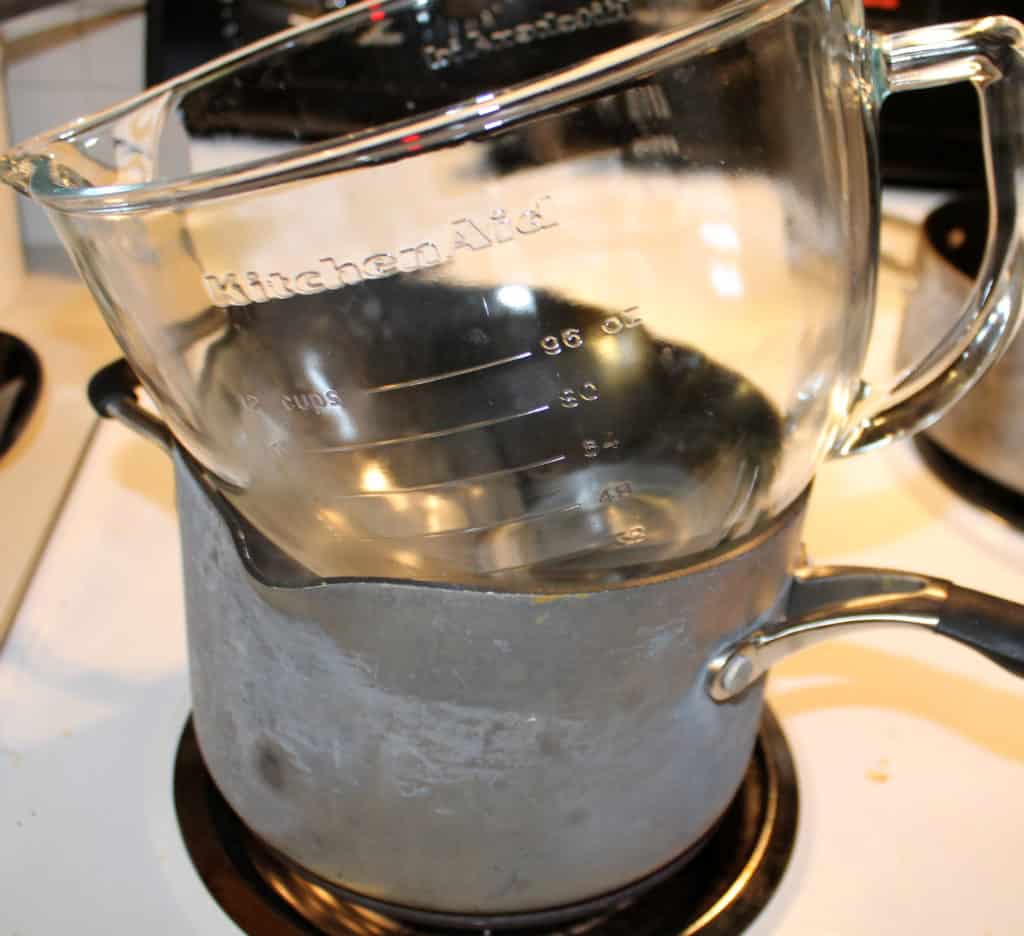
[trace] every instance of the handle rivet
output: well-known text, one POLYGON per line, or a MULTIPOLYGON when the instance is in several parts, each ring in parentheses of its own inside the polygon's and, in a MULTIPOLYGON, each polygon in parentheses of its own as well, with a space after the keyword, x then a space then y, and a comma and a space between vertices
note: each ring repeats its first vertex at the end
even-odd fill
POLYGON ((752 680, 754 669, 752 661, 744 655, 738 655, 729 660, 722 670, 719 679, 719 685, 724 692, 730 695, 737 693, 748 687, 752 680))

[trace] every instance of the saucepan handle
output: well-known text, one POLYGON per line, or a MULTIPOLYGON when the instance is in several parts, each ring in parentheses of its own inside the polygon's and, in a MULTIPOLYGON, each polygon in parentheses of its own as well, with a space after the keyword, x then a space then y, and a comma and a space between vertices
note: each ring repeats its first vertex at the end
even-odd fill
POLYGON ((87 391, 90 402, 99 415, 105 418, 115 418, 148 440, 154 442, 166 451, 170 451, 173 445, 173 437, 169 429, 159 418, 142 407, 139 403, 136 395, 141 383, 127 361, 122 358, 102 368, 90 380, 87 391))
POLYGON ((783 623, 758 630, 718 654, 709 666, 709 692, 714 701, 725 702, 735 698, 756 682, 773 664, 799 650, 844 633, 882 626, 904 626, 933 631, 971 647, 1013 674, 1024 677, 1024 606, 959 586, 944 580, 916 574, 869 568, 823 567, 799 571, 794 577, 783 623))
POLYGON ((979 99, 991 221, 987 249, 975 283, 955 326, 892 388, 865 388, 834 445, 832 455, 841 456, 863 452, 931 425, 962 397, 992 365, 1011 340, 1020 319, 1021 288, 1024 281, 1024 255, 1021 245, 1017 179, 1024 168, 1024 31, 1018 22, 1005 16, 869 37, 871 80, 879 104, 888 94, 964 82, 974 85, 979 99))
POLYGON ((936 632, 970 646, 1013 674, 1024 678, 1024 607, 994 596, 950 584, 936 632))

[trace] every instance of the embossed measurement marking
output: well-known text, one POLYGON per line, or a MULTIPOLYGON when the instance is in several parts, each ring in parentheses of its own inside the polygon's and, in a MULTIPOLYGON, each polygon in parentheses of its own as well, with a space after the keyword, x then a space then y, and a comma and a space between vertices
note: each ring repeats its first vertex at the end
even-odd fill
POLYGON ((532 351, 527 351, 522 353, 475 366, 454 370, 446 373, 389 384, 371 388, 367 392, 372 394, 381 393, 402 389, 422 386, 489 369, 502 366, 532 357, 532 351))
POLYGON ((646 529, 643 525, 635 525, 617 534, 615 538, 620 545, 628 546, 639 545, 643 543, 647 540, 648 536, 646 529))
POLYGON ((582 402, 594 402, 600 398, 599 390, 596 384, 589 381, 582 384, 578 389, 574 388, 567 388, 561 391, 559 395, 559 400, 562 407, 568 409, 573 409, 579 407, 582 402))
POLYGON ((603 441, 596 439, 586 439, 582 440, 582 447, 585 457, 589 459, 596 458, 605 450, 613 450, 621 448, 621 440, 611 431, 605 433, 605 437, 603 441))
POLYGON ((306 452, 312 454, 336 454, 397 445, 440 438, 478 429, 490 427, 514 420, 548 411, 551 407, 546 404, 530 410, 465 424, 455 427, 383 440, 320 448, 307 449, 306 452))
POLYGON ((455 479, 413 486, 392 488, 380 491, 357 492, 339 495, 337 500, 387 496, 393 494, 401 494, 464 485, 512 474, 538 469, 564 461, 567 457, 563 454, 523 465, 455 479))
POLYGON ((601 330, 607 335, 611 336, 620 334, 623 330, 636 328, 642 324, 642 317, 638 314, 639 306, 632 306, 623 311, 620 315, 613 315, 605 319, 601 326, 601 330))

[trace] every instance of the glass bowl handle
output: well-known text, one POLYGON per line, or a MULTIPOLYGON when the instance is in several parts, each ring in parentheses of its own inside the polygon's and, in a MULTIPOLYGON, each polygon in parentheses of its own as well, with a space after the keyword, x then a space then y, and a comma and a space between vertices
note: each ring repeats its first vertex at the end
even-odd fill
POLYGON ((854 407, 832 451, 833 457, 861 453, 930 426, 971 389, 1006 348, 1018 327, 1024 274, 1017 189, 1024 193, 1024 26, 1007 16, 990 18, 867 37, 867 60, 873 67, 869 80, 879 105, 889 93, 929 88, 964 81, 974 84, 979 100, 990 213, 988 241, 979 274, 957 323, 919 363, 886 392, 865 392, 854 407))

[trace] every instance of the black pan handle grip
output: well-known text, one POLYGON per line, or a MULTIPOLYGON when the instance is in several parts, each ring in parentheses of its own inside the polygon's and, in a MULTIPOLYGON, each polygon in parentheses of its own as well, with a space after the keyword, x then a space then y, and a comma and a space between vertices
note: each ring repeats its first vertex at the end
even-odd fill
POLYGON ((1024 678, 1024 610, 1021 606, 990 595, 951 584, 936 629, 938 633, 971 647, 1014 675, 1024 678))
POLYGON ((100 416, 106 418, 114 416, 109 410, 110 405, 128 399, 136 401, 136 393, 140 386, 140 381, 126 359, 121 358, 105 366, 94 374, 88 385, 87 392, 90 403, 100 416))
POLYGON ((165 423, 139 404, 136 394, 140 386, 140 381, 128 362, 122 358, 102 368, 90 380, 87 391, 90 402, 100 416, 106 418, 115 418, 148 440, 154 442, 166 451, 170 451, 174 443, 173 435, 165 423))

